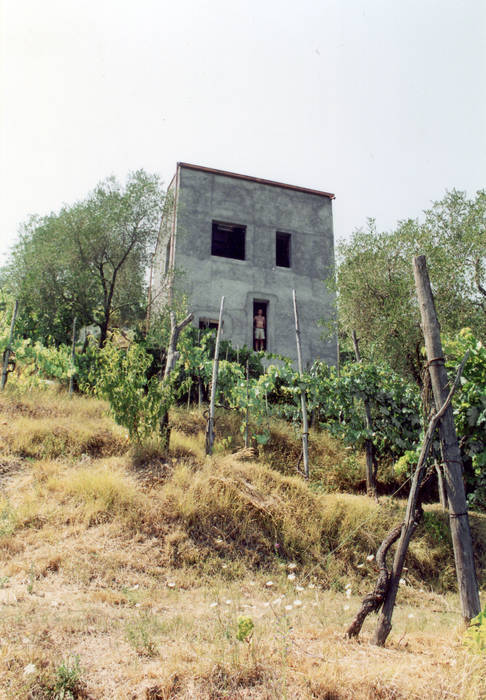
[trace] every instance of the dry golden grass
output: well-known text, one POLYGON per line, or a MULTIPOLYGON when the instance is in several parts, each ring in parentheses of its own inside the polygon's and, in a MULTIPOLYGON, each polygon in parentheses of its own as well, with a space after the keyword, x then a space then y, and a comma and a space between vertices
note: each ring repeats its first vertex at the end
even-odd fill
MULTIPOLYGON (((170 455, 161 455, 156 445, 132 451, 106 414, 106 406, 93 400, 50 395, 42 405, 39 398, 1 397, 4 442, 0 483, 0 698, 55 698, 56 672, 63 661, 72 668, 76 654, 80 658, 81 676, 77 698, 278 699, 465 698, 486 697, 486 666, 484 658, 472 656, 463 646, 461 619, 454 590, 453 562, 444 516, 437 507, 428 507, 425 520, 413 542, 387 648, 379 649, 368 645, 375 620, 368 619, 360 642, 344 640, 343 633, 360 604, 360 596, 373 587, 377 572, 366 556, 375 551, 385 532, 400 519, 404 504, 383 497, 380 506, 363 496, 314 491, 299 478, 242 455, 220 453, 210 460, 204 456, 204 438, 198 414, 175 414, 170 455), (36 435, 63 425, 65 442, 55 450, 41 440, 29 460, 17 445, 29 445, 26 427, 17 443, 10 424, 29 419, 36 435), (250 616, 255 626, 251 642, 238 642, 236 635, 238 616, 250 616), (97 454, 82 449, 101 425, 108 436, 97 454)), ((472 516, 479 562, 485 565, 486 517, 472 516)), ((319 444, 323 462, 334 463, 346 452, 325 437, 319 444)))

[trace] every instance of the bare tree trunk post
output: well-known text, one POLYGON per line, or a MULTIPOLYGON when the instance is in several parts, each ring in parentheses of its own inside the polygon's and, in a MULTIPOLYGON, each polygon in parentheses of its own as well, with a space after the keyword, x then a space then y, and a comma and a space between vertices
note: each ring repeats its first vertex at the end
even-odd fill
POLYGON ((0 390, 4 390, 6 384, 9 371, 10 355, 12 351, 11 348, 14 333, 15 325, 18 309, 19 302, 16 299, 12 315, 11 324, 9 337, 9 341, 3 355, 3 361, 1 381, 0 390))
MULTIPOLYGON (((449 515, 455 562, 463 616, 468 621, 480 613, 480 600, 474 562, 472 543, 463 478, 463 465, 455 428, 452 407, 449 407, 440 423, 439 432, 444 462, 444 472, 449 508, 449 515)), ((421 314, 429 369, 434 399, 437 410, 444 404, 447 396, 448 378, 444 363, 439 324, 437 317, 427 269, 425 256, 416 256, 413 261, 415 281, 421 314)))
POLYGON ((224 303, 224 296, 222 296, 221 301, 218 325, 214 355, 212 377, 210 400, 209 413, 206 438, 206 454, 211 456, 214 442, 214 425, 215 401, 219 363, 219 348, 222 329, 222 323, 224 303))
MULTIPOLYGON (((175 311, 170 310, 170 319, 171 329, 165 368, 162 380, 163 383, 167 382, 178 358, 177 345, 180 332, 193 320, 193 315, 191 312, 181 323, 177 324, 175 311)), ((159 425, 159 432, 165 443, 167 448, 169 447, 170 435, 168 416, 168 409, 161 417, 159 425)))
MULTIPOLYGON (((202 403, 202 388, 201 371, 202 370, 198 369, 198 408, 201 409, 202 403)), ((201 329, 199 329, 198 332, 198 346, 200 346, 201 329)))
MULTIPOLYGON (((302 432, 303 457, 305 478, 309 480, 309 467, 308 444, 308 437, 309 433, 307 413, 305 390, 301 389, 301 396, 302 424, 303 427, 302 432)), ((303 374, 302 352, 301 347, 301 341, 299 321, 295 289, 292 290, 295 322, 296 339, 298 363, 298 368, 301 378, 303 374)))
POLYGON ((245 421, 244 440, 244 444, 245 448, 249 448, 249 361, 247 358, 246 365, 246 400, 245 421))
MULTIPOLYGON (((376 470, 376 463, 373 443, 370 438, 366 438, 365 442, 366 460, 366 482, 367 494, 377 499, 376 470)), ((371 409, 369 401, 366 397, 363 397, 363 404, 364 402, 366 428, 369 433, 373 433, 373 426, 371 414, 371 409)), ((352 333, 352 337, 355 353, 357 363, 361 363, 361 358, 359 348, 358 339, 355 331, 353 329, 352 333)))
POLYGON ((72 395, 74 387, 74 374, 75 366, 74 362, 75 358, 75 349, 76 327, 76 315, 73 320, 72 335, 71 360, 69 388, 69 395, 72 395))
POLYGON ((422 515, 422 509, 420 495, 420 489, 426 470, 426 464, 436 429, 449 409, 453 395, 458 386, 463 369, 469 355, 469 350, 463 359, 456 376, 454 383, 441 408, 432 418, 427 429, 422 446, 420 455, 411 485, 405 518, 401 526, 401 533, 394 559, 392 573, 385 591, 382 611, 380 615, 373 639, 374 643, 380 646, 384 644, 392 628, 391 620, 404 563, 409 544, 414 532, 418 525, 422 515))
POLYGON ((189 412, 190 406, 191 395, 192 383, 192 378, 191 381, 189 385, 188 392, 187 405, 187 409, 189 412))

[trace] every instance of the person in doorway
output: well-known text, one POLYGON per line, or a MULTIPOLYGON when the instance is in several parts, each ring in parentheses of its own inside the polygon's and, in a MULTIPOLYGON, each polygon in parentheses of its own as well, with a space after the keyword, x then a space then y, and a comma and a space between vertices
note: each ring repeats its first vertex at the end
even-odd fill
POLYGON ((255 347, 256 351, 261 351, 265 349, 265 329, 266 321, 262 308, 258 308, 257 314, 254 318, 254 327, 255 347))

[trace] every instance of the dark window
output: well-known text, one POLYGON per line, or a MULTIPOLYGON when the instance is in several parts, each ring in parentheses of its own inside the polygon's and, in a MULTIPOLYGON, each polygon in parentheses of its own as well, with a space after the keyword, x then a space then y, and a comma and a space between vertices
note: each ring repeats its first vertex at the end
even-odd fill
POLYGON ((199 321, 199 329, 217 329, 219 324, 218 320, 214 320, 205 318, 200 318, 199 321))
POLYGON ((276 266, 285 267, 289 268, 291 265, 290 249, 291 247, 291 234, 278 232, 276 234, 276 266))
POLYGON ((212 242, 211 253, 212 255, 236 259, 245 260, 245 241, 246 227, 238 225, 216 222, 213 221, 212 228, 212 242))

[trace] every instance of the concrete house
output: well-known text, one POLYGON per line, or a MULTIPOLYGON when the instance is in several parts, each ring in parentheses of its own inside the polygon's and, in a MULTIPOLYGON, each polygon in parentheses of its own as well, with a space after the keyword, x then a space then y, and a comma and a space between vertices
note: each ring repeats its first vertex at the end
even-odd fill
POLYGON ((333 365, 336 361, 336 338, 322 339, 322 320, 334 319, 334 299, 324 283, 333 273, 334 255, 332 208, 333 194, 185 163, 178 163, 176 173, 169 187, 166 211, 162 222, 152 270, 151 295, 153 307, 160 309, 167 303, 169 282, 172 277, 176 286, 187 294, 189 308, 194 314, 194 324, 202 328, 217 327, 220 298, 225 295, 223 338, 230 339, 235 347, 246 345, 296 359, 292 288, 296 290, 300 319, 304 367, 319 358, 333 365), (263 326, 264 333, 257 331, 256 326, 263 326))

